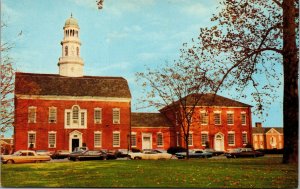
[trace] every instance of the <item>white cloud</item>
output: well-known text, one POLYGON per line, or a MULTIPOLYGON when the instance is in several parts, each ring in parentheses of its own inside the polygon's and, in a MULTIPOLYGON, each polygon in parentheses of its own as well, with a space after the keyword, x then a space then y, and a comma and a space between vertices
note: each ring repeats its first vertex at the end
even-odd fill
POLYGON ((183 6, 182 11, 182 12, 191 16, 197 16, 202 17, 206 15, 210 17, 210 12, 209 8, 205 5, 201 3, 195 3, 185 6, 183 6))
POLYGON ((123 13, 128 12, 137 12, 143 10, 145 7, 149 6, 153 6, 155 2, 155 0, 113 0, 109 1, 108 0, 104 1, 104 6, 103 10, 105 9, 109 11, 110 13, 116 16, 121 16, 123 13))
POLYGON ((113 31, 108 34, 106 38, 106 42, 109 43, 113 41, 123 39, 128 37, 132 35, 135 36, 136 36, 136 34, 143 31, 143 30, 140 26, 136 25, 132 25, 134 26, 126 26, 120 30, 118 31, 113 31))
POLYGON ((96 10, 97 9, 97 5, 96 0, 70 0, 71 2, 77 4, 79 6, 85 7, 87 8, 91 8, 96 10))
POLYGON ((4 20, 5 23, 7 19, 8 22, 14 22, 20 18, 21 18, 21 14, 15 10, 6 5, 3 1, 1 4, 1 11, 2 11, 1 15, 2 19, 1 17, 1 23, 4 20))

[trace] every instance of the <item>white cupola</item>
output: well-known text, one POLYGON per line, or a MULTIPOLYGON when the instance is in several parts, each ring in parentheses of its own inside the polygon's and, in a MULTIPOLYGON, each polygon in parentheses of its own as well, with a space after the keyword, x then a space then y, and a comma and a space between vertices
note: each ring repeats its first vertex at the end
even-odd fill
POLYGON ((72 17, 71 13, 71 18, 67 19, 63 28, 64 30, 64 37, 62 41, 61 40, 62 50, 62 55, 59 59, 58 65, 59 67, 59 73, 61 76, 74 77, 82 77, 83 75, 83 65, 84 65, 83 61, 80 57, 80 49, 81 43, 79 39, 79 28, 78 23, 76 19, 72 17))

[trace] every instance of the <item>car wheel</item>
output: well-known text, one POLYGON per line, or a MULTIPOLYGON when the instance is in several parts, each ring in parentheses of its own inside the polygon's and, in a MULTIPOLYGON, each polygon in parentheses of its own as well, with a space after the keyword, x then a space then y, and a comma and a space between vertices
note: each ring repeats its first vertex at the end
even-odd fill
POLYGON ((13 160, 9 160, 8 159, 7 164, 13 164, 15 162, 13 160))
POLYGON ((79 158, 75 158, 75 161, 79 161, 80 159, 79 158))
POLYGON ((141 160, 141 157, 134 157, 135 160, 141 160))
POLYGON ((236 158, 236 155, 234 155, 233 158, 236 158))

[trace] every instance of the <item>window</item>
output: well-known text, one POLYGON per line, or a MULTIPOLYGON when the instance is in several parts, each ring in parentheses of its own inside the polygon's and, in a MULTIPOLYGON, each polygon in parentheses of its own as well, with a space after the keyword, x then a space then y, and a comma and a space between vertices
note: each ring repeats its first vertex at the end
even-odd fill
POLYGON ((31 107, 28 108, 28 123, 36 123, 36 107, 31 106, 31 107))
POLYGON ((72 109, 66 109, 65 112, 65 128, 71 129, 74 128, 87 128, 87 110, 85 109, 79 109, 81 108, 77 105, 75 106, 73 106, 72 109))
POLYGON ((189 133, 188 138, 188 146, 193 146, 193 134, 191 133, 189 133))
POLYGON ((248 143, 247 138, 247 134, 248 133, 244 132, 242 134, 242 139, 243 145, 246 145, 248 143))
POLYGON ((67 112, 67 114, 66 118, 67 116, 66 120, 67 118, 67 123, 65 123, 69 126, 70 125, 71 113, 72 112, 67 112))
POLYGON ((163 134, 161 133, 157 133, 157 146, 163 146, 163 134))
POLYGON ((79 47, 76 47, 76 53, 78 57, 79 55, 79 47))
POLYGON ((233 121, 234 115, 234 114, 230 112, 230 114, 228 111, 227 116, 227 124, 229 125, 233 125, 234 123, 234 119, 233 121))
POLYGON ((113 147, 120 147, 120 133, 118 132, 113 132, 113 147))
POLYGON ((76 106, 74 106, 72 110, 72 123, 74 124, 78 124, 79 114, 79 108, 76 106))
POLYGON ((81 112, 81 126, 84 126, 85 124, 85 112, 81 112))
POLYGON ((65 56, 68 56, 68 46, 65 46, 65 56))
POLYGON ((31 131, 33 132, 28 132, 28 148, 35 148, 36 146, 36 132, 31 131))
POLYGON ((97 124, 101 124, 102 122, 102 109, 98 108, 95 108, 94 111, 94 123, 97 124))
POLYGON ((48 135, 48 147, 51 148, 56 148, 56 132, 49 132, 48 135))
POLYGON ((246 125, 246 113, 241 113, 241 123, 242 125, 246 125))
POLYGON ((136 147, 137 143, 136 142, 136 133, 131 133, 131 145, 132 147, 136 147))
POLYGON ((214 115, 214 121, 215 125, 221 125, 221 113, 217 112, 215 112, 214 115))
POLYGON ((98 131, 97 130, 94 134, 94 147, 101 147, 102 145, 102 133, 98 131))
POLYGON ((120 109, 118 108, 114 108, 113 111, 113 124, 120 124, 120 109))
POLYGON ((208 134, 206 133, 202 133, 201 136, 201 142, 202 146, 206 146, 206 142, 208 141, 208 134))
POLYGON ((49 110, 49 123, 56 123, 57 111, 56 107, 50 107, 49 110))
POLYGON ((233 133, 228 133, 228 145, 230 146, 234 146, 235 144, 235 134, 233 133))
POLYGON ((200 120, 201 118, 201 124, 203 125, 207 125, 208 123, 208 113, 206 112, 201 112, 200 116, 201 114, 200 120))

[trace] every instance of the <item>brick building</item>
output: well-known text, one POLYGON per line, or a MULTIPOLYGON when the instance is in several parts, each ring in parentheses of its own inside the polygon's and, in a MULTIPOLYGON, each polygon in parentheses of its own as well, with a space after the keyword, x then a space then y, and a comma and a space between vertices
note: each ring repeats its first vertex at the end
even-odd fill
POLYGON ((262 124, 260 123, 255 123, 255 127, 251 130, 253 130, 252 134, 253 148, 256 149, 283 149, 284 145, 284 141, 283 128, 277 127, 262 127, 262 124))
MULTIPOLYGON (((64 30, 64 37, 61 43, 62 47, 62 55, 58 60, 59 74, 52 74, 16 73, 15 82, 15 121, 14 134, 15 150, 26 149, 64 150, 72 151, 76 147, 85 145, 90 149, 128 149, 130 145, 141 149, 156 148, 167 149, 172 146, 184 146, 182 132, 174 119, 170 117, 170 113, 167 107, 161 109, 159 113, 131 113, 131 94, 126 79, 119 77, 83 76, 84 63, 80 56, 79 26, 76 19, 71 16, 65 23, 64 30)), ((251 141, 252 132, 251 121, 251 106, 218 95, 206 94, 197 104, 190 133, 190 148, 204 148, 207 141, 211 148, 218 150, 226 150, 230 148, 241 147, 251 141)))

